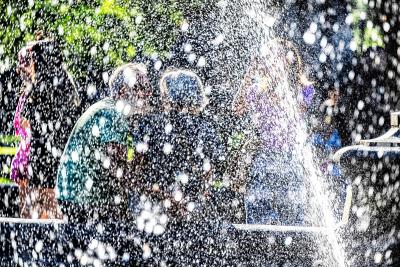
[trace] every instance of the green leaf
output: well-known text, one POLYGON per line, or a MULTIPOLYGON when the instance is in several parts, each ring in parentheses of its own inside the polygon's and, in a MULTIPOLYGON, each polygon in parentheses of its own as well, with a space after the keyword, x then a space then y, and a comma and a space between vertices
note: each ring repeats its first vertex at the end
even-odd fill
POLYGON ((117 4, 116 1, 117 0, 103 0, 102 4, 100 7, 100 14, 103 15, 111 15, 116 17, 122 20, 129 18, 129 16, 127 10, 123 7, 117 4))
POLYGON ((65 4, 61 4, 59 8, 59 10, 60 14, 64 15, 67 14, 70 8, 70 6, 65 4))
POLYGON ((2 177, 0 177, 0 184, 13 184, 14 182, 8 178, 2 177))
POLYGON ((18 136, 14 135, 0 135, 0 143, 3 144, 14 145, 20 141, 22 139, 18 136))
POLYGON ((133 45, 129 45, 126 50, 126 55, 127 53, 128 58, 133 58, 136 54, 136 49, 133 45))

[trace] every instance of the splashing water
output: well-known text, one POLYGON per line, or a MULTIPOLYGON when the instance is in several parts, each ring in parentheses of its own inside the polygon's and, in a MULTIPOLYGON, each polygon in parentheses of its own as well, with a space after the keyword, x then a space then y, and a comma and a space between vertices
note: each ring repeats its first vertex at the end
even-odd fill
POLYGON ((316 212, 313 219, 321 222, 323 227, 325 227, 325 233, 330 247, 323 247, 322 249, 324 256, 326 256, 325 260, 328 266, 338 266, 342 267, 346 266, 345 256, 341 237, 337 231, 337 227, 332 210, 332 204, 326 196, 327 191, 324 179, 316 167, 313 160, 313 153, 311 147, 305 144, 307 136, 306 131, 298 131, 298 136, 301 140, 300 144, 304 144, 300 151, 302 151, 302 162, 305 170, 307 170, 305 177, 308 181, 306 181, 310 186, 309 190, 313 193, 312 198, 315 205, 316 212))
POLYGON ((304 183, 309 186, 308 190, 308 194, 310 198, 310 210, 308 212, 309 219, 312 225, 317 225, 324 228, 324 233, 328 243, 327 245, 324 241, 326 240, 319 240, 320 252, 323 256, 324 262, 328 266, 338 266, 342 267, 346 266, 344 253, 341 238, 337 232, 337 227, 332 209, 332 203, 330 203, 330 199, 326 197, 328 195, 326 183, 323 176, 316 166, 314 159, 314 154, 312 148, 307 142, 308 133, 306 128, 301 119, 301 114, 298 112, 296 100, 290 87, 286 80, 286 85, 279 87, 283 90, 282 94, 286 96, 285 99, 288 102, 287 109, 289 116, 294 116, 296 122, 299 122, 295 125, 292 125, 296 131, 297 135, 294 149, 296 153, 294 154, 299 157, 299 161, 305 171, 304 178, 305 179, 304 183))
MULTIPOLYGON (((346 262, 341 238, 337 230, 337 226, 333 212, 331 200, 326 196, 329 194, 325 179, 316 165, 314 161, 314 154, 312 149, 307 140, 308 136, 307 130, 302 120, 303 119, 297 107, 296 98, 290 85, 286 77, 284 79, 284 85, 280 87, 281 93, 284 97, 287 104, 286 108, 287 116, 293 117, 296 124, 288 126, 296 130, 296 140, 294 148, 295 154, 298 158, 298 163, 299 161, 305 171, 304 176, 304 184, 308 185, 308 190, 310 208, 307 212, 311 224, 323 227, 325 236, 327 240, 319 240, 320 252, 324 259, 324 263, 328 266, 335 266, 346 267, 346 262), (325 241, 329 242, 326 245, 325 241)), ((275 75, 286 76, 278 71, 275 75)), ((283 122, 283 125, 288 124, 283 122)))
MULTIPOLYGON (((281 127, 291 127, 296 134, 296 140, 294 148, 293 146, 294 153, 305 171, 304 178, 304 184, 308 185, 309 209, 307 212, 308 219, 312 225, 322 227, 324 235, 318 240, 319 252, 323 260, 324 266, 335 266, 346 267, 346 257, 344 251, 342 239, 338 231, 337 226, 333 212, 331 200, 326 196, 331 192, 328 192, 327 182, 314 161, 314 153, 308 141, 308 132, 305 125, 303 117, 298 108, 297 97, 295 93, 296 89, 291 86, 288 75, 285 71, 279 64, 279 60, 289 55, 280 55, 275 52, 269 52, 261 49, 261 54, 267 54, 267 60, 271 62, 274 67, 270 71, 274 77, 281 77, 281 83, 277 90, 277 94, 283 97, 286 104, 284 112, 289 121, 281 122, 281 127)), ((276 19, 270 13, 262 10, 262 3, 258 1, 252 1, 241 5, 243 13, 249 17, 255 23, 251 31, 256 31, 259 35, 261 44, 264 44, 273 38, 274 34, 271 27, 276 19)), ((282 171, 285 167, 286 166, 282 166, 282 171)))

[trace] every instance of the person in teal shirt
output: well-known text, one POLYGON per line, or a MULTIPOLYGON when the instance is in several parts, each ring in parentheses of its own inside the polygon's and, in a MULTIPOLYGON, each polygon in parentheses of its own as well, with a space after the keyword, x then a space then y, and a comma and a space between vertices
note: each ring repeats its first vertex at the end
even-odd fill
POLYGON ((116 69, 110 79, 111 97, 99 101, 91 106, 78 120, 70 136, 63 153, 57 175, 57 189, 56 194, 63 212, 70 219, 77 218, 83 214, 89 218, 93 216, 110 216, 110 211, 119 210, 114 206, 124 203, 123 191, 124 179, 127 175, 128 161, 132 157, 131 138, 129 131, 131 118, 148 112, 150 108, 150 97, 152 92, 145 67, 139 64, 126 64, 116 69))

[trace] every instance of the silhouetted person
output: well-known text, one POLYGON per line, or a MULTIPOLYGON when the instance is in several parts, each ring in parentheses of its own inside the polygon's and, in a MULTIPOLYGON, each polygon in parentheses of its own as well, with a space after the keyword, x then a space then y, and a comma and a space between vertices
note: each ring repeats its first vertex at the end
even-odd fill
POLYGON ((242 88, 237 95, 234 104, 234 109, 238 116, 247 117, 247 123, 241 132, 233 136, 235 141, 233 144, 238 143, 236 150, 239 155, 237 162, 238 176, 233 178, 232 182, 238 184, 238 189, 244 196, 246 208, 246 222, 250 224, 276 224, 284 225, 303 224, 306 199, 301 159, 299 155, 301 147, 297 136, 302 132, 301 115, 309 99, 309 93, 304 90, 299 92, 301 81, 299 71, 301 62, 299 58, 289 56, 290 49, 297 51, 287 42, 279 39, 270 41, 264 48, 261 55, 252 62, 244 78, 242 88), (298 103, 298 95, 302 96, 302 102, 298 103))
MULTIPOLYGON (((200 216, 205 200, 205 193, 209 185, 222 152, 221 142, 213 126, 199 115, 205 103, 203 86, 198 76, 191 72, 178 70, 166 72, 160 80, 161 100, 164 110, 163 114, 156 114, 144 119, 134 134, 136 153, 134 161, 137 168, 135 172, 137 187, 136 193, 137 197, 136 201, 143 202, 149 201, 156 206, 160 206, 164 213, 169 215, 170 220, 185 220, 194 216, 200 216), (168 208, 162 206, 166 201, 168 208), (138 201, 141 195, 143 200, 138 201)), ((137 208, 140 204, 136 203, 131 206, 137 208)))
POLYGON ((18 71, 23 80, 23 86, 14 122, 17 132, 22 138, 25 148, 24 154, 20 148, 13 165, 12 178, 18 182, 20 186, 21 217, 55 218, 59 216, 54 191, 57 170, 62 152, 79 112, 79 100, 73 83, 63 65, 63 59, 61 49, 55 41, 46 39, 28 43, 18 54, 19 62, 18 71))
POLYGON ((140 64, 126 64, 116 69, 110 79, 109 85, 112 96, 99 101, 91 106, 79 119, 74 128, 64 151, 57 178, 57 186, 58 192, 57 197, 63 208, 63 212, 72 220, 83 221, 93 219, 108 220, 123 219, 127 210, 123 208, 127 201, 126 192, 129 181, 128 162, 132 160, 134 152, 130 124, 131 117, 140 116, 150 111, 150 105, 149 101, 152 94, 151 86, 147 78, 146 68, 140 64))

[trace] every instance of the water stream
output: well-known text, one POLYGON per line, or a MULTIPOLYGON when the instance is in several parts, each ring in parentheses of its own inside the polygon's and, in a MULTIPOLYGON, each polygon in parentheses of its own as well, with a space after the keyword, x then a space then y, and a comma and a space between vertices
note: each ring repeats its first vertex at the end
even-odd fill
MULTIPOLYGON (((314 151, 308 142, 308 138, 309 134, 306 128, 303 116, 299 111, 297 105, 295 89, 290 86, 287 73, 279 73, 283 70, 278 67, 272 70, 275 77, 287 77, 282 79, 283 83, 278 89, 284 97, 286 104, 286 115, 291 121, 281 123, 283 127, 293 127, 297 133, 296 138, 296 144, 293 148, 297 157, 305 172, 304 176, 309 206, 307 209, 307 219, 311 225, 321 227, 325 230, 319 241, 317 240, 319 248, 318 257, 321 262, 322 266, 338 266, 343 267, 347 266, 342 237, 338 231, 337 222, 334 216, 332 201, 334 200, 327 197, 330 193, 328 188, 326 179, 319 169, 315 161, 314 151)), ((250 51, 251 54, 256 55, 263 52, 268 54, 268 57, 275 57, 278 62, 284 55, 275 55, 263 50, 263 45, 278 35, 273 30, 273 26, 281 11, 286 7, 274 8, 269 8, 265 1, 260 0, 256 1, 251 1, 244 1, 239 5, 235 5, 236 12, 243 14, 242 20, 245 20, 252 27, 244 29, 236 29, 240 31, 248 31, 250 34, 243 34, 249 36, 256 34, 257 36, 256 40, 248 40, 258 42, 255 46, 254 51, 250 51)), ((220 1, 221 8, 221 12, 227 12, 227 1, 220 1)), ((229 35, 232 30, 228 23, 225 28, 224 35, 229 35)), ((286 167, 282 165, 282 170, 286 167)))

